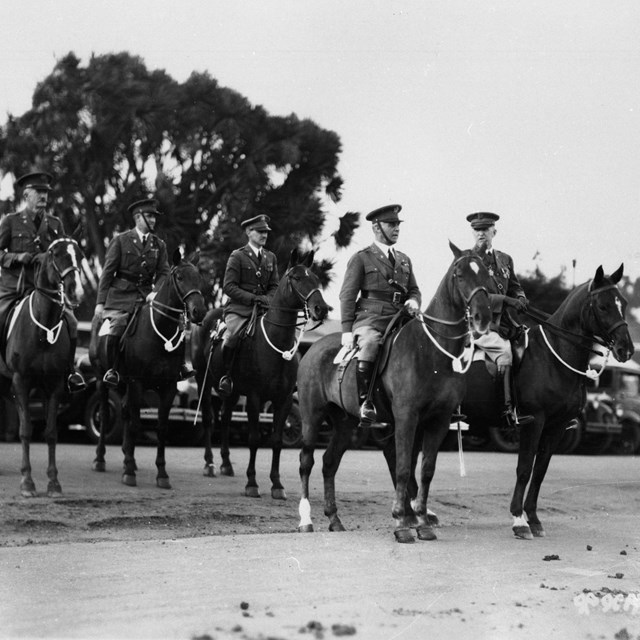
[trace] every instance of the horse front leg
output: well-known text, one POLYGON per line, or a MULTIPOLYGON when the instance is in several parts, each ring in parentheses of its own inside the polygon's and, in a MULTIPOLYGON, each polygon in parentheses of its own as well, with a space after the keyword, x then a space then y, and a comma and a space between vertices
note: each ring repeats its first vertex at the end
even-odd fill
POLYGON ((233 409, 239 397, 235 395, 224 400, 222 407, 222 414, 220 423, 221 445, 220 453, 221 459, 220 474, 232 477, 235 473, 230 458, 230 428, 233 409))
POLYGON ((165 453, 168 436, 169 414, 170 410, 176 391, 176 383, 174 382, 160 386, 158 390, 160 401, 158 409, 158 420, 157 427, 158 443, 155 463, 157 468, 156 484, 159 488, 166 489, 172 489, 171 484, 166 469, 165 453))
POLYGON ((510 507, 510 511, 513 517, 512 531, 517 538, 529 540, 533 537, 529 524, 524 515, 523 505, 526 488, 530 480, 540 436, 544 423, 544 416, 538 412, 533 423, 521 427, 516 476, 516 481, 510 507))
POLYGON ((247 483, 245 487, 245 495, 248 497, 261 497, 256 479, 256 456, 260 441, 259 406, 259 400, 257 396, 247 397, 247 411, 249 432, 248 439, 249 453, 250 451, 249 461, 246 473, 247 477, 247 483))
POLYGON ((411 477, 415 477, 413 463, 413 455, 415 435, 418 416, 416 411, 404 411, 401 416, 397 416, 397 412, 393 411, 396 418, 395 443, 396 447, 396 466, 395 475, 396 479, 395 494, 392 510, 392 515, 397 523, 394 533, 397 543, 411 543, 415 541, 410 528, 415 525, 413 509, 408 508, 408 490, 410 485, 411 477))
POLYGON ((292 401, 292 395, 283 402, 274 402, 273 409, 273 431, 271 437, 272 457, 270 473, 270 478, 272 483, 271 492, 272 499, 283 500, 287 499, 285 490, 281 482, 279 467, 282 447, 282 436, 285 423, 291 409, 292 401))
POLYGON ((338 515, 335 488, 335 477, 343 456, 349 446, 353 424, 352 419, 343 417, 342 419, 334 420, 335 427, 323 457, 323 467, 324 495, 325 503, 324 512, 329 521, 329 530, 334 532, 346 531, 338 515))
POLYGON ((124 456, 122 482, 129 486, 137 486, 136 472, 137 468, 135 458, 135 446, 140 428, 140 411, 142 391, 141 384, 136 381, 130 381, 127 386, 123 424, 124 428, 122 449, 124 456))
POLYGON ((552 429, 547 428, 542 435, 535 460, 531 479, 524 504, 524 512, 526 513, 529 526, 531 532, 534 537, 544 537, 546 533, 537 515, 537 505, 540 489, 549 466, 551 458, 564 434, 565 425, 563 424, 552 429))
POLYGON ((57 429, 57 417, 59 402, 59 396, 63 390, 59 384, 58 388, 48 395, 46 406, 46 419, 45 438, 48 448, 48 461, 47 474, 49 479, 47 491, 48 497, 56 498, 62 495, 62 489, 58 479, 58 471, 56 463, 57 429))
POLYGON ((99 374, 96 385, 99 396, 99 433, 98 442, 96 448, 96 454, 92 466, 93 471, 103 472, 106 470, 105 453, 106 455, 105 436, 106 426, 112 418, 109 407, 109 391, 107 386, 103 382, 99 374))
POLYGON ((209 375, 205 376, 198 375, 197 378, 197 385, 200 395, 202 423, 204 438, 204 457, 205 463, 203 473, 204 477, 216 477, 213 459, 212 444, 212 435, 214 422, 213 405, 211 396, 212 386, 209 375))
POLYGON ((29 392, 29 382, 23 378, 20 374, 14 373, 12 383, 12 395, 18 413, 19 421, 19 434, 22 446, 21 479, 20 487, 21 495, 26 498, 35 497, 37 494, 35 484, 32 477, 32 470, 30 460, 30 447, 33 429, 30 415, 28 398, 29 392))
POLYGON ((415 512, 418 522, 416 527, 418 539, 427 541, 436 540, 437 536, 433 530, 433 523, 427 507, 428 497, 431 483, 435 474, 438 451, 449 429, 450 418, 448 414, 430 420, 425 426, 422 441, 422 459, 419 488, 414 504, 415 512))

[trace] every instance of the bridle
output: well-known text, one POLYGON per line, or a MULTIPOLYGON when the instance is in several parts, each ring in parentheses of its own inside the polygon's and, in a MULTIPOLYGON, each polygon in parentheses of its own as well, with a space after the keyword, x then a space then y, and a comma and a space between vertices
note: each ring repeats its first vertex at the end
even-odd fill
POLYGON ((597 289, 589 291, 587 310, 591 312, 593 318, 598 328, 598 333, 604 342, 602 344, 610 349, 615 342, 611 335, 620 327, 627 327, 628 325, 624 317, 622 317, 610 327, 605 327, 600 317, 596 312, 594 308, 594 299, 596 295, 605 291, 613 289, 618 292, 617 286, 613 284, 609 285, 606 285, 597 289))
MULTIPOLYGON (((281 355, 283 359, 288 361, 292 359, 297 351, 310 319, 310 314, 308 306, 308 302, 311 296, 316 292, 321 293, 320 286, 313 287, 306 295, 301 292, 292 284, 292 280, 296 279, 290 274, 298 265, 296 265, 288 270, 285 274, 288 288, 294 293, 302 304, 302 310, 304 317, 302 324, 298 323, 297 317, 293 324, 300 327, 300 331, 297 338, 294 339, 294 344, 290 350, 281 350, 273 344, 268 336, 266 329, 264 325, 267 314, 262 315, 260 319, 260 325, 264 336, 267 343, 270 347, 281 355)), ((300 308, 274 307, 270 306, 269 309, 278 309, 286 311, 293 311, 298 312, 300 308)), ((266 321, 273 325, 283 327, 291 326, 291 323, 277 323, 270 319, 266 321)), ((314 329, 322 323, 321 320, 309 330, 314 329)), ((305 275, 309 275, 305 268, 305 275)))
MULTIPOLYGON (((64 280, 68 275, 76 272, 79 274, 80 270, 77 265, 72 263, 64 269, 60 268, 53 253, 53 249, 57 244, 64 243, 79 248, 77 242, 70 238, 58 238, 52 242, 47 249, 47 254, 50 258, 52 264, 59 279, 59 283, 57 289, 50 289, 36 286, 28 297, 29 312, 31 320, 38 328, 42 329, 45 333, 49 344, 55 344, 60 336, 61 329, 63 325, 63 316, 65 304, 72 308, 79 306, 70 302, 67 298, 64 291, 64 280), (60 310, 58 322, 51 328, 45 326, 36 318, 33 306, 33 300, 36 293, 37 292, 58 306, 60 310)), ((17 312, 13 317, 17 317, 17 312)))
MULTIPOLYGON (((483 292, 488 296, 488 289, 484 286, 475 286, 467 296, 463 290, 457 268, 458 264, 467 257, 473 260, 473 256, 463 256, 454 261, 452 268, 452 276, 456 291, 462 300, 465 308, 464 316, 458 320, 448 320, 437 318, 422 312, 420 319, 423 330, 438 350, 451 359, 453 371, 457 373, 466 373, 471 365, 475 342, 471 322, 471 302, 476 295, 483 292), (470 345, 464 346, 459 356, 455 356, 440 345, 432 332, 437 333, 434 329, 429 329, 425 321, 426 320, 447 326, 457 326, 466 323, 466 331, 458 335, 446 338, 453 340, 464 339, 466 345, 467 337, 470 345), (462 362, 466 355, 466 365, 462 362)), ((441 333, 437 334, 443 337, 441 333)))
POLYGON ((178 283, 176 273, 179 266, 175 266, 170 269, 169 280, 182 304, 182 308, 171 306, 158 301, 154 298, 149 302, 151 323, 155 333, 163 340, 165 350, 169 352, 174 351, 184 340, 186 331, 187 301, 190 296, 201 293, 200 289, 196 288, 191 289, 183 293, 178 283), (169 319, 176 324, 176 331, 169 339, 164 335, 157 326, 154 317, 154 312, 169 319))

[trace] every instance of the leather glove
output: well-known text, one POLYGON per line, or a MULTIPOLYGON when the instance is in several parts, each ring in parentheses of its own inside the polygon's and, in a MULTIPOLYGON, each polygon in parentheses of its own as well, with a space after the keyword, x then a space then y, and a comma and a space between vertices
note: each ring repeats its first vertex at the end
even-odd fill
POLYGON ((342 332, 341 343, 342 347, 346 347, 349 348, 353 347, 354 338, 353 337, 353 333, 351 332, 344 332, 343 334, 342 332))
POLYGON ((405 311, 411 316, 417 316, 420 312, 419 306, 416 300, 412 298, 410 298, 405 302, 404 307, 405 311))
POLYGON ((254 297, 254 302, 258 303, 260 306, 265 307, 269 307, 270 303, 270 300, 268 296, 264 295, 258 295, 254 297))
POLYGON ((101 321, 102 317, 104 310, 104 304, 97 304, 94 311, 94 317, 99 319, 101 321))
POLYGON ((16 257, 16 260, 19 264, 28 265, 32 262, 33 258, 33 257, 30 253, 26 252, 21 252, 23 253, 19 253, 16 257))
POLYGON ((505 296, 504 302, 509 306, 515 308, 519 312, 523 311, 527 308, 528 302, 526 298, 522 297, 514 298, 505 296))

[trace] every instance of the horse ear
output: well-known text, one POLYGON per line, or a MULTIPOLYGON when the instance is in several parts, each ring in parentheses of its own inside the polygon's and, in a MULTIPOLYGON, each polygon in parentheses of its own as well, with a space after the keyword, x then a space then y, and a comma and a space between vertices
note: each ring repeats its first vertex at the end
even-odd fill
POLYGON ((200 258, 200 250, 198 249, 194 251, 193 251, 187 259, 192 265, 197 266, 199 262, 200 258))
POLYGON ((82 221, 78 220, 77 224, 76 224, 74 229, 72 232, 70 237, 79 244, 83 234, 83 230, 82 221))
POLYGON ((610 277, 613 283, 616 284, 619 282, 622 277, 623 273, 624 265, 623 262, 620 266, 610 277))
POLYGON ((604 277, 604 270, 601 264, 597 269, 589 290, 593 290, 599 288, 604 277))
POLYGON ((305 257, 303 261, 303 264, 309 268, 311 268, 313 264, 314 260, 315 250, 311 250, 305 257))
POLYGON ((287 268, 291 268, 291 267, 296 265, 299 261, 299 256, 297 248, 294 248, 291 252, 290 254, 289 261, 287 268))
POLYGON ((173 253, 172 260, 174 266, 178 266, 182 260, 182 256, 179 248, 176 248, 173 253))
POLYGON ((460 258, 462 254, 462 251, 454 244, 449 240, 449 246, 454 255, 456 259, 460 258))

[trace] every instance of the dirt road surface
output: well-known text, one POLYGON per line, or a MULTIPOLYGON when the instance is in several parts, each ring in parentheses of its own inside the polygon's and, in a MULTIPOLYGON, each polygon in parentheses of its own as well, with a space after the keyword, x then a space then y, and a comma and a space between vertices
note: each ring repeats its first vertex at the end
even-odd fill
POLYGON ((258 480, 264 497, 254 500, 243 496, 248 452, 234 448, 235 477, 202 477, 202 451, 194 448, 171 448, 166 452, 173 489, 155 488, 154 447, 138 447, 138 487, 120 484, 121 453, 115 446, 108 449, 106 474, 91 472, 92 446, 60 444, 57 457, 64 497, 46 498, 46 445, 32 445, 33 474, 40 496, 26 500, 19 495, 20 445, 1 443, 0 456, 0 638, 131 638, 279 640, 351 637, 366 640, 404 640, 428 637, 459 640, 548 638, 640 640, 640 459, 631 457, 555 456, 542 491, 540 512, 548 537, 527 541, 513 538, 508 508, 515 474, 514 455, 477 452, 465 454, 467 477, 460 477, 457 452, 441 452, 430 504, 442 521, 437 541, 398 545, 392 536, 391 483, 380 451, 348 451, 338 475, 339 509, 348 533, 328 533, 322 505, 321 449, 312 476, 312 511, 315 533, 297 534, 299 488, 297 451, 283 451, 282 476, 289 500, 273 502, 269 489, 270 450, 262 449, 258 456, 258 480))

